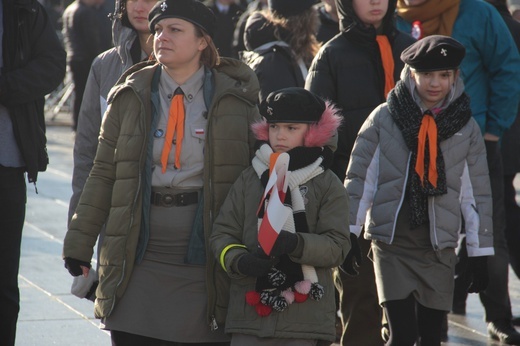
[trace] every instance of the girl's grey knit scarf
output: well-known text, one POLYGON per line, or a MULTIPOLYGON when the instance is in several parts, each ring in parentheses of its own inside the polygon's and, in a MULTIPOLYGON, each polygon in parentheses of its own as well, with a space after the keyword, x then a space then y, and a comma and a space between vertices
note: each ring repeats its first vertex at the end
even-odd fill
MULTIPOLYGON (((391 116, 402 134, 405 142, 411 153, 411 158, 409 168, 409 177, 407 186, 411 211, 410 224, 412 229, 429 222, 427 206, 429 196, 435 196, 447 193, 445 164, 442 152, 440 148, 440 143, 458 132, 471 118, 470 100, 468 96, 464 93, 434 116, 438 134, 437 139, 437 168, 438 178, 436 188, 432 185, 426 175, 423 185, 419 176, 414 169, 417 159, 418 135, 423 116, 427 114, 434 115, 428 109, 424 114, 413 98, 403 81, 399 81, 393 90, 389 93, 387 103, 391 116)), ((428 144, 426 144, 425 153, 425 172, 428 172, 429 164, 429 151, 428 144)))

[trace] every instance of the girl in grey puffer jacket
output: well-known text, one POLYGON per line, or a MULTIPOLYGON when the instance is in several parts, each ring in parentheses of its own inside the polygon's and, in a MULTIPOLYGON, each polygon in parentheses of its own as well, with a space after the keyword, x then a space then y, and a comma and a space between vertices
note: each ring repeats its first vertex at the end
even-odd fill
POLYGON ((492 204, 484 141, 478 126, 471 115, 469 100, 459 75, 458 67, 465 54, 465 48, 454 39, 444 36, 430 36, 419 41, 402 52, 401 58, 406 64, 399 82, 389 94, 387 102, 375 109, 365 122, 358 135, 347 171, 346 187, 350 198, 350 231, 358 235, 365 227, 365 237, 372 240, 372 252, 380 305, 384 307, 390 328, 390 339, 386 345, 412 346, 417 340, 428 341, 428 345, 440 345, 442 320, 445 312, 450 310, 453 298, 455 250, 462 222, 464 218, 470 259, 468 270, 471 281, 468 292, 479 292, 487 286, 487 256, 494 255, 491 216, 492 204))

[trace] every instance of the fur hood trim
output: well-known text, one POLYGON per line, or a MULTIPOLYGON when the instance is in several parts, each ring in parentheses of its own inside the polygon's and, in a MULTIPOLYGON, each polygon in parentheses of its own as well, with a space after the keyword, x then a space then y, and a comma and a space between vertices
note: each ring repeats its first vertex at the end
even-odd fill
MULTIPOLYGON (((335 134, 342 121, 342 117, 337 107, 334 106, 330 101, 326 101, 326 108, 322 115, 320 120, 316 123, 311 124, 305 136, 304 147, 324 147, 335 134)), ((260 121, 252 124, 251 128, 257 140, 268 142, 269 140, 269 125, 264 118, 260 121)))

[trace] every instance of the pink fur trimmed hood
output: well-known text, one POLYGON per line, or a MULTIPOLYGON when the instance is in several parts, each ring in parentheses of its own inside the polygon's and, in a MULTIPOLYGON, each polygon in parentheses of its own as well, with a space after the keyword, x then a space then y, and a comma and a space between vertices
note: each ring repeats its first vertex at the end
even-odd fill
MULTIPOLYGON (((320 120, 316 123, 311 123, 308 131, 305 136, 304 147, 322 147, 328 143, 329 139, 335 135, 337 128, 341 125, 342 119, 338 109, 329 101, 325 101, 326 105, 325 111, 322 114, 320 120)), ((264 118, 260 121, 252 124, 251 127, 256 139, 259 140, 269 142, 269 124, 264 118)))

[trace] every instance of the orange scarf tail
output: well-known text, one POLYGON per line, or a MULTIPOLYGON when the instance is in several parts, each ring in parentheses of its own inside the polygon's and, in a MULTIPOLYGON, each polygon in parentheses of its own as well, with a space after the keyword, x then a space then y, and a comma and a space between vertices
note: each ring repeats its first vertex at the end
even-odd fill
POLYGON ((437 155, 437 126, 432 115, 425 114, 422 120, 418 136, 417 160, 416 161, 415 170, 419 176, 422 185, 424 186, 424 171, 425 165, 424 161, 425 155, 426 142, 428 139, 429 149, 429 162, 428 179, 433 186, 437 187, 438 174, 436 165, 437 155))
POLYGON ((184 135, 184 123, 185 115, 184 113, 183 94, 175 94, 171 103, 169 114, 165 139, 161 156, 162 173, 165 173, 167 168, 168 160, 172 145, 174 136, 176 134, 175 163, 175 168, 180 169, 180 158, 182 146, 182 142, 184 135))
POLYGON ((394 76, 394 61, 391 46, 388 39, 386 35, 377 35, 376 38, 379 48, 383 67, 385 76, 385 98, 388 93, 393 89, 395 85, 394 76))

